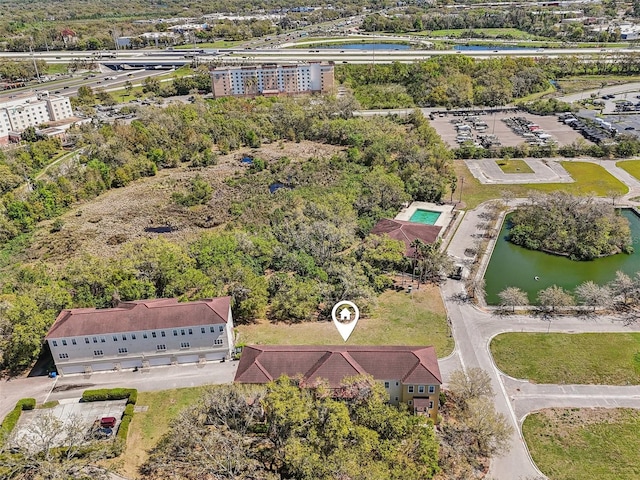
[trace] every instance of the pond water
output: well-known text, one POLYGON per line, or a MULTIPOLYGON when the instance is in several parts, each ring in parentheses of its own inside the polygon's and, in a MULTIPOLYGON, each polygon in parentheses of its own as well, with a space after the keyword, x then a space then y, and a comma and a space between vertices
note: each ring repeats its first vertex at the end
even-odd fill
POLYGON ((578 285, 589 280, 601 285, 615 278, 616 271, 621 270, 631 277, 640 270, 640 217, 630 209, 622 209, 622 215, 629 219, 634 249, 634 254, 619 254, 589 261, 574 261, 564 257, 526 249, 511 243, 506 239, 508 231, 507 221, 504 222, 484 278, 486 283, 486 300, 489 305, 495 305, 499 303, 498 293, 510 286, 517 287, 528 293, 530 303, 535 303, 536 297, 539 291, 555 284, 571 291, 578 285))
POLYGON ((410 46, 405 44, 383 43, 356 43, 354 44, 340 44, 321 47, 323 48, 327 48, 345 50, 406 50, 410 49, 410 46))

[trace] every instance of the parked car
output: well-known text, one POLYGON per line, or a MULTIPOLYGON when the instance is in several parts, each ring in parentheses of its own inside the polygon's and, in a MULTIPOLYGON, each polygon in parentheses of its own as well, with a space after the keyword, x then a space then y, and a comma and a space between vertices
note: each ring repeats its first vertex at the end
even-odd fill
POLYGON ((115 417, 102 417, 100 420, 100 427, 105 428, 111 428, 115 427, 117 421, 115 417))

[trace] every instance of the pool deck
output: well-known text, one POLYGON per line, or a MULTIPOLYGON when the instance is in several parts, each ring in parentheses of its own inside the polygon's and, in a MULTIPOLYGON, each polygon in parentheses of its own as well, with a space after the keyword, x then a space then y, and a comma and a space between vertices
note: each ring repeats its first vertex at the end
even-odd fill
MULTIPOLYGON (((438 205, 433 203, 423 202, 413 202, 408 207, 404 208, 396 215, 395 220, 410 221, 411 216, 418 210, 427 210, 440 213, 440 215, 433 225, 442 227, 441 233, 443 232, 452 220, 454 205, 438 205)), ((420 221, 415 223, 421 223, 420 221)))

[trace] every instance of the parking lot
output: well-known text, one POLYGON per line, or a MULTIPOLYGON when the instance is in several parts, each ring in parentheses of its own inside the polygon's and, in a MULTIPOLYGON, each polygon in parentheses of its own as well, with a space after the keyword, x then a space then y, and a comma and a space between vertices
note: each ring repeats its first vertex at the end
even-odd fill
POLYGON ((67 437, 67 432, 70 428, 83 430, 89 436, 95 423, 104 417, 114 417, 118 420, 112 432, 117 432, 118 425, 125 408, 127 400, 102 401, 81 403, 77 397, 76 399, 60 400, 60 404, 52 408, 23 411, 14 433, 12 444, 27 448, 31 445, 38 445, 42 440, 44 431, 53 428, 52 422, 49 421, 51 417, 59 421, 60 425, 55 426, 56 434, 53 441, 56 447, 62 445, 67 437))
MULTIPOLYGON (((483 114, 475 112, 471 115, 479 118, 480 122, 487 125, 478 130, 472 126, 469 132, 471 136, 470 140, 480 145, 483 135, 494 135, 501 146, 516 146, 527 143, 529 139, 515 132, 504 120, 514 117, 522 117, 532 124, 538 125, 540 130, 551 136, 560 146, 570 144, 582 138, 582 135, 563 123, 559 122, 557 116, 543 116, 520 112, 487 112, 483 114)), ((443 140, 453 148, 457 147, 459 134, 452 120, 465 117, 455 116, 449 113, 441 116, 436 114, 431 123, 443 140)))

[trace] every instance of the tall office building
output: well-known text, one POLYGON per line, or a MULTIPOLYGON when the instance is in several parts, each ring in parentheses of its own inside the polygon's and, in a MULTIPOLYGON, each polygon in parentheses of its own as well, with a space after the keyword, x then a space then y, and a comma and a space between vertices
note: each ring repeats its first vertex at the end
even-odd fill
POLYGON ((213 97, 240 96, 246 96, 251 97, 259 95, 267 96, 308 93, 327 93, 332 91, 334 87, 334 65, 324 63, 311 63, 296 65, 283 65, 269 64, 250 66, 213 68, 211 73, 213 97))

